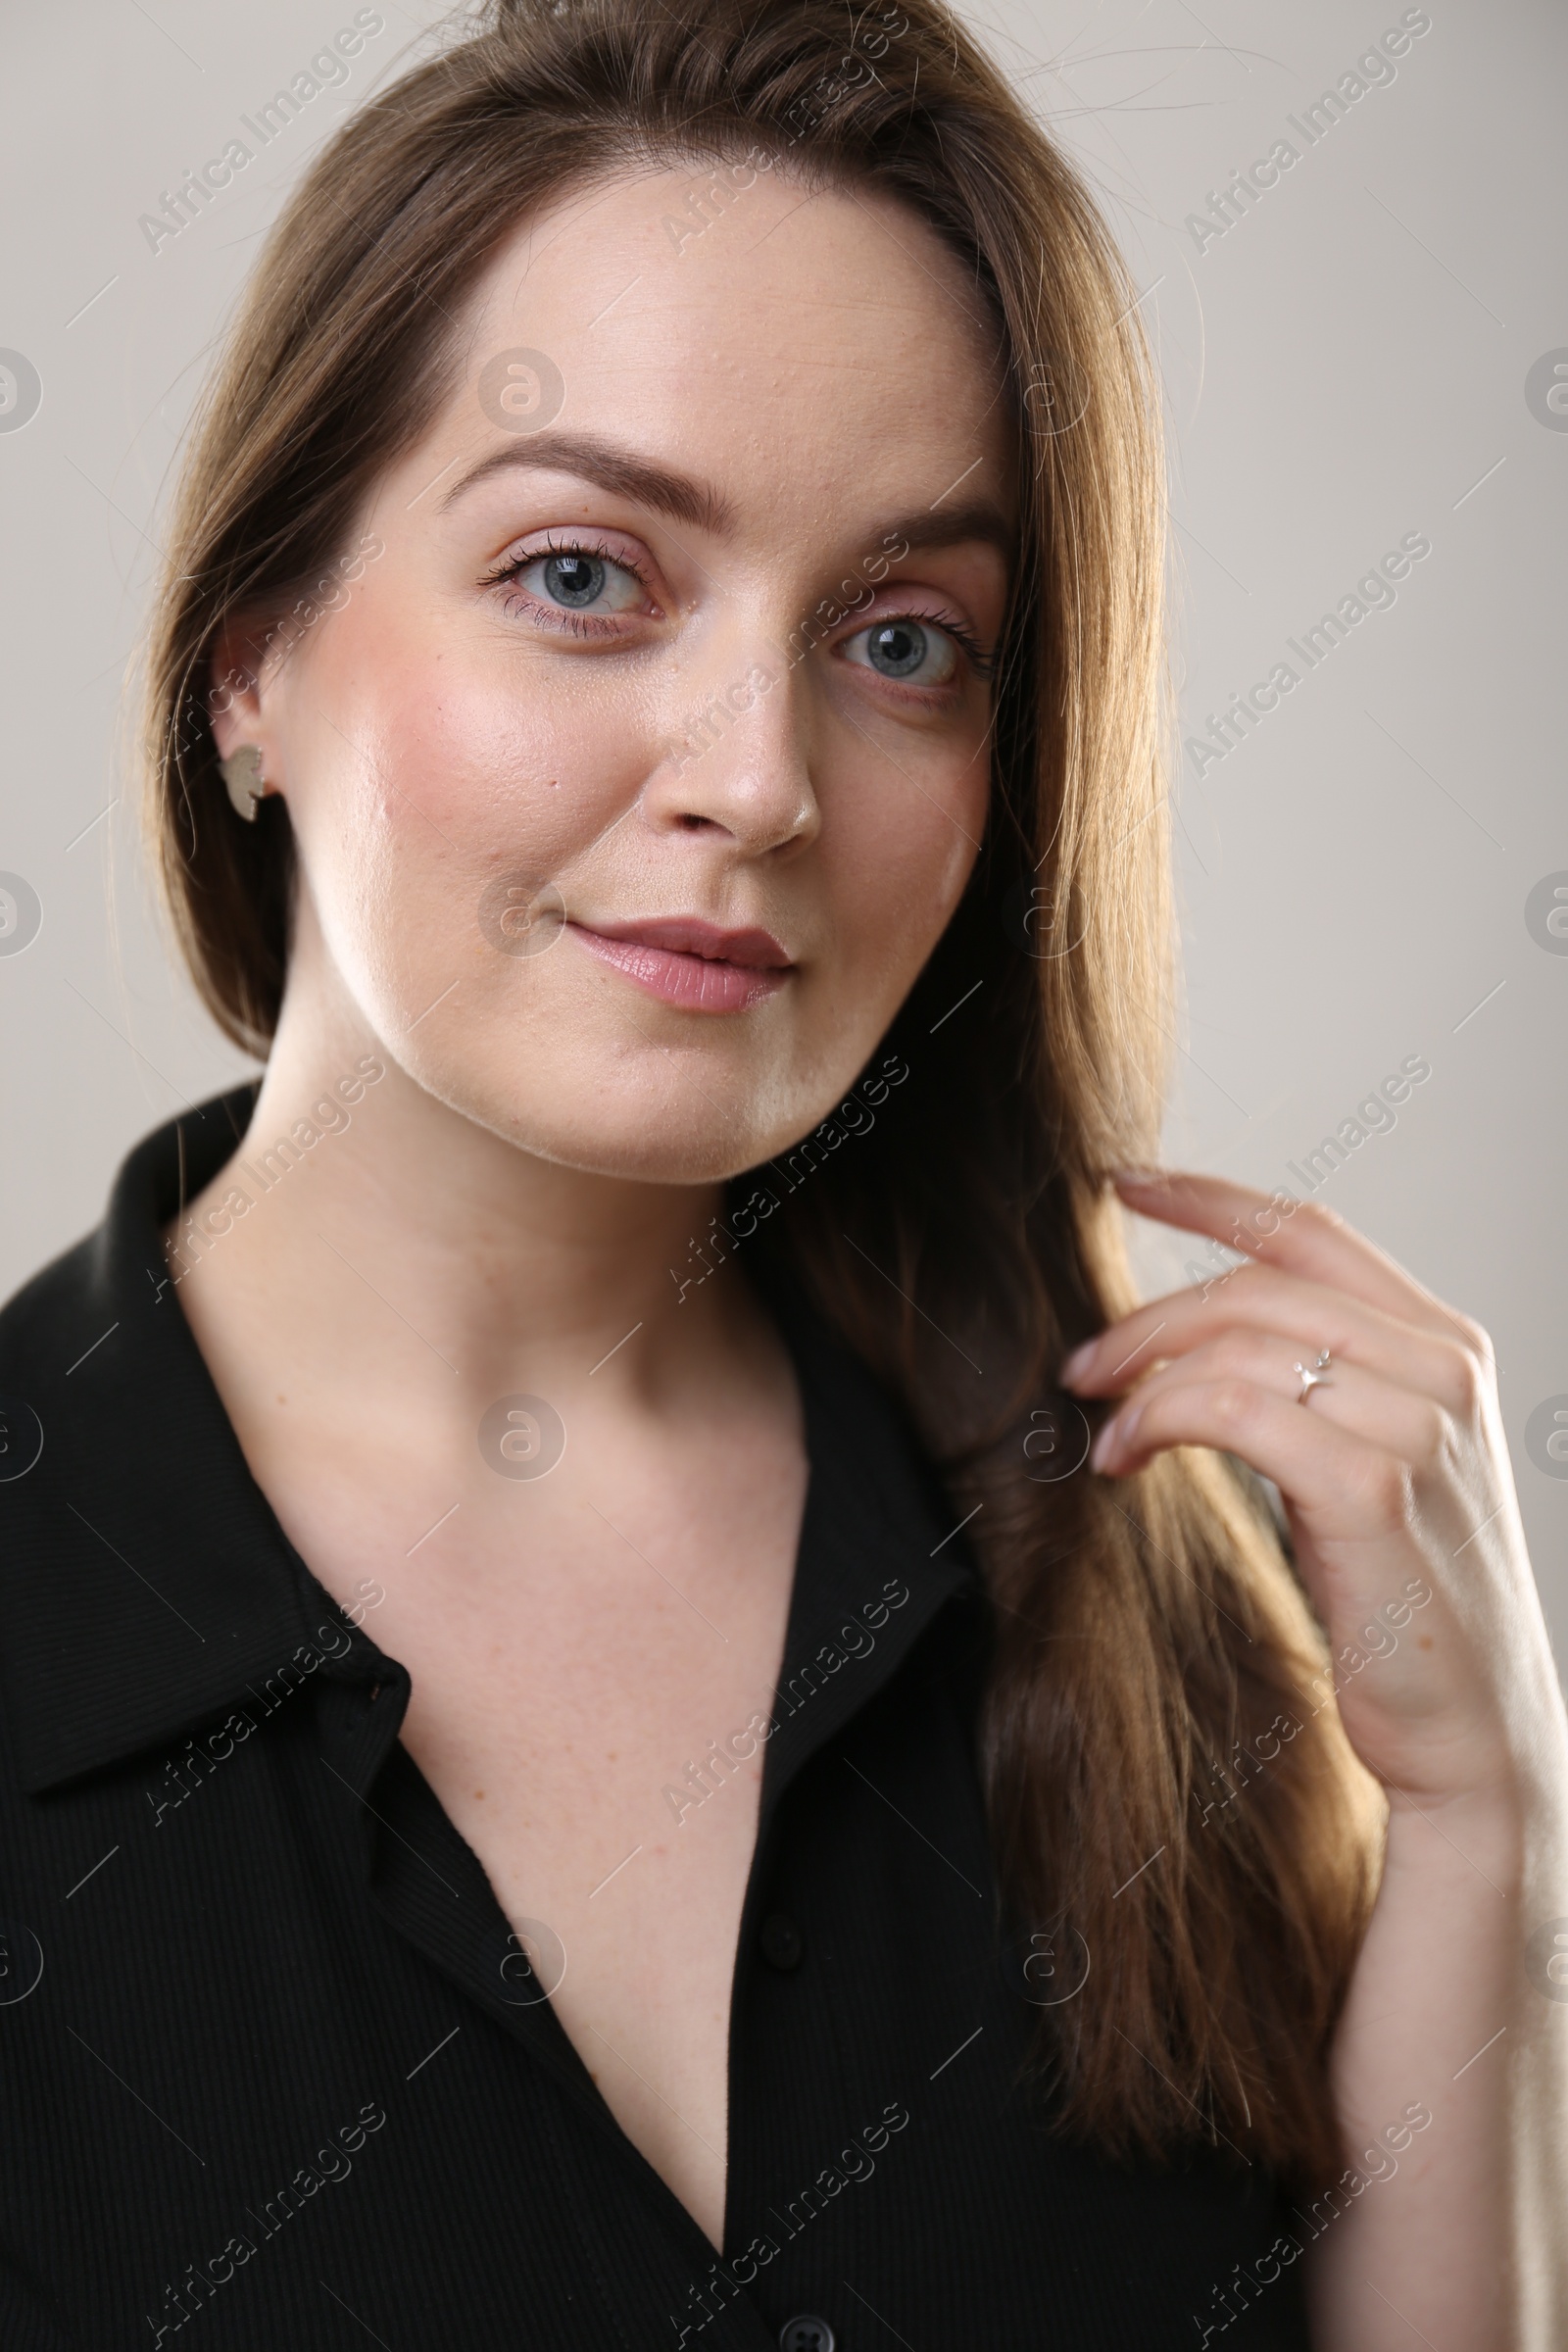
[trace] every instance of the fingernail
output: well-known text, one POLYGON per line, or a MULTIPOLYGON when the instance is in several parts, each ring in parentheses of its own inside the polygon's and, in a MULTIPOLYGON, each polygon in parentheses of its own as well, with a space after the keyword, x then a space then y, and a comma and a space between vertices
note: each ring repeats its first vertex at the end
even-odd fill
POLYGON ((1081 1376, 1094 1354, 1096 1343, 1090 1342, 1082 1345, 1071 1352, 1061 1367, 1061 1377, 1063 1384, 1070 1387, 1081 1376))
POLYGON ((1166 1182, 1166 1172, 1161 1168, 1151 1166, 1136 1166, 1122 1169, 1116 1172, 1113 1181, 1121 1185, 1147 1187, 1166 1182))
POLYGON ((1112 1453, 1124 1453, 1127 1449, 1140 1417, 1140 1408, 1132 1408, 1111 1418, 1103 1425, 1097 1438, 1091 1453, 1092 1468, 1102 1472, 1112 1453))

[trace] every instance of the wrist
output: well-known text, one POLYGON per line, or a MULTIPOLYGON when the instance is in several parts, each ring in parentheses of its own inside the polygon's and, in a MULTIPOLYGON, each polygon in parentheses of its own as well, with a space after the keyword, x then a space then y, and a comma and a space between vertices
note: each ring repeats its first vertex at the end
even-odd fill
POLYGON ((1511 1722, 1501 1713, 1461 1733, 1450 1729, 1424 1752, 1411 1747, 1396 1778, 1382 1778, 1393 1817, 1414 1812, 1440 1819, 1472 1819, 1480 1826, 1521 1824, 1528 1830, 1568 1817, 1568 1716, 1555 1690, 1555 1705, 1547 1710, 1519 1708, 1511 1722))
POLYGON ((1560 1774, 1549 1781, 1539 1775, 1510 1772, 1490 1778, 1486 1783, 1444 1793, 1391 1788, 1384 1883, 1411 1872, 1453 1879, 1455 1886, 1478 1891, 1477 1874, 1503 1896, 1521 1896, 1531 1885, 1568 1883, 1568 1788, 1560 1774))

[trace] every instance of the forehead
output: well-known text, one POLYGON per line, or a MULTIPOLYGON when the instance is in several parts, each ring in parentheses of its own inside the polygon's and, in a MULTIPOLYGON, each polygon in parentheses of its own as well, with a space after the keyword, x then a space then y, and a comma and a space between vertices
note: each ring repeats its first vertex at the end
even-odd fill
POLYGON ((938 501, 954 483, 1005 496, 1008 434, 996 329, 958 259, 920 218, 879 192, 834 188, 812 191, 778 170, 646 169, 619 172, 576 192, 515 230, 486 270, 471 298, 462 381, 441 421, 446 434, 476 450, 536 423, 612 434, 711 478, 722 472, 727 493, 801 501, 803 517, 846 502, 858 509, 938 501), (496 409, 510 354, 521 354, 517 416, 496 409))

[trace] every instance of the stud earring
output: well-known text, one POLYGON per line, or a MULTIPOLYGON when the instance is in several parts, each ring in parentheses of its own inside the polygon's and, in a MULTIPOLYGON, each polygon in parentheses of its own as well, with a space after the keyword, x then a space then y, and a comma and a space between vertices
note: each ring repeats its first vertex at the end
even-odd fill
POLYGON ((231 806, 242 818, 254 822, 266 787, 261 771, 262 754, 259 746, 248 744, 239 747, 233 754, 219 762, 231 806))

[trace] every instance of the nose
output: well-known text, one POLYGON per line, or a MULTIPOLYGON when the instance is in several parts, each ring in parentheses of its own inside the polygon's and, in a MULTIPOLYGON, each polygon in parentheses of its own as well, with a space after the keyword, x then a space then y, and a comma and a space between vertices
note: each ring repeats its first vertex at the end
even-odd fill
POLYGON ((767 647, 753 658, 709 670, 702 685, 674 695, 659 761, 641 795, 642 819, 659 833, 710 834, 754 856, 794 854, 817 837, 821 820, 809 765, 806 709, 786 655, 767 647))

